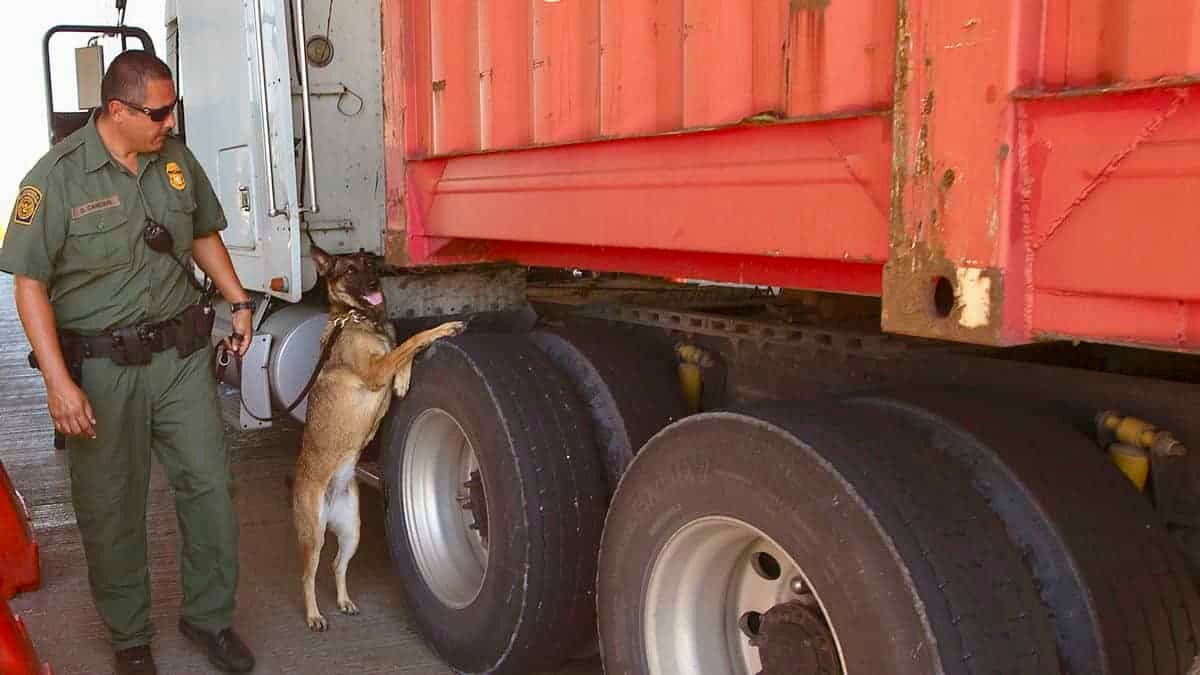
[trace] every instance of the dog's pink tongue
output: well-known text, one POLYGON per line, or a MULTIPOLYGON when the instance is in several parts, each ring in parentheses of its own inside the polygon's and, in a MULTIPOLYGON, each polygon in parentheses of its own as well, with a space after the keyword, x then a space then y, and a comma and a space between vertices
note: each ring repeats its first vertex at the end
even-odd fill
POLYGON ((377 291, 367 295, 365 298, 371 305, 376 306, 383 304, 383 297, 381 292, 377 291))

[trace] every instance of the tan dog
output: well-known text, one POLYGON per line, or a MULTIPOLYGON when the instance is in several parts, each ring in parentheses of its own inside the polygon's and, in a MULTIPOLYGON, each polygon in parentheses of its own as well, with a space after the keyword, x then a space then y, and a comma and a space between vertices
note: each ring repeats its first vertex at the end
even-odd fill
POLYGON ((311 630, 324 631, 328 623, 319 612, 315 595, 315 580, 327 525, 338 538, 338 553, 334 565, 339 610, 346 614, 358 614, 358 609, 349 597, 346 584, 347 567, 359 544, 359 497, 355 469, 362 451, 376 433, 393 394, 402 398, 408 391, 413 360, 418 352, 438 339, 460 333, 465 324, 452 321, 413 336, 395 349, 395 330, 386 317, 379 279, 368 255, 358 254, 334 257, 314 246, 311 254, 327 287, 331 312, 320 342, 325 345, 338 321, 344 325, 309 395, 302 444, 297 464, 293 496, 294 516, 303 564, 303 591, 307 624, 311 630))

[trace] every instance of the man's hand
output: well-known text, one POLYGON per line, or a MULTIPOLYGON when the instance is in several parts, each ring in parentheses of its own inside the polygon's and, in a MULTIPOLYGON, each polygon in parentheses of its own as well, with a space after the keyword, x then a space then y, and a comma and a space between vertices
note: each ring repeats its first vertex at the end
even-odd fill
POLYGON ((96 420, 90 401, 80 387, 70 380, 63 382, 48 380, 46 384, 49 411, 56 430, 64 435, 96 438, 96 420))
POLYGON ((48 408, 56 430, 66 435, 96 438, 95 426, 96 421, 93 409, 86 395, 72 379, 58 341, 53 310, 50 304, 47 288, 43 282, 20 275, 14 275, 14 296, 18 313, 35 355, 45 383, 48 397, 48 408))
POLYGON ((250 345, 253 328, 252 324, 253 312, 246 310, 233 312, 232 319, 233 331, 231 335, 223 340, 224 348, 240 357, 244 356, 250 345))

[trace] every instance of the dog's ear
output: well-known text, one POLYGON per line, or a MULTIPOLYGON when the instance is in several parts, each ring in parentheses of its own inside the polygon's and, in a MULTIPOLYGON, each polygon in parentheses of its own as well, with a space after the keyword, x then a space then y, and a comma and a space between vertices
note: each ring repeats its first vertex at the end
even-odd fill
POLYGON ((311 247, 311 256, 316 266, 318 273, 322 276, 327 276, 332 269, 334 264, 334 260, 332 256, 314 244, 311 247))

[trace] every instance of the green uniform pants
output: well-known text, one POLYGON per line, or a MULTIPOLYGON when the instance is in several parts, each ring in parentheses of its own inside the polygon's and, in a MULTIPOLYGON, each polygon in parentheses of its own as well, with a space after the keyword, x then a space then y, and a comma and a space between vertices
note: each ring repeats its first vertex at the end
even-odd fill
POLYGON ((154 355, 152 363, 140 366, 120 366, 107 359, 95 358, 84 361, 82 384, 96 415, 96 439, 70 437, 67 444, 74 507, 88 562, 90 585, 97 610, 107 626, 115 650, 149 643, 154 631, 150 621, 150 582, 147 560, 146 511, 152 452, 164 467, 175 497, 176 514, 182 538, 181 573, 183 592, 182 617, 205 630, 219 630, 231 626, 238 572, 238 533, 230 489, 231 479, 212 365, 212 349, 202 349, 181 360, 173 348, 154 355))

